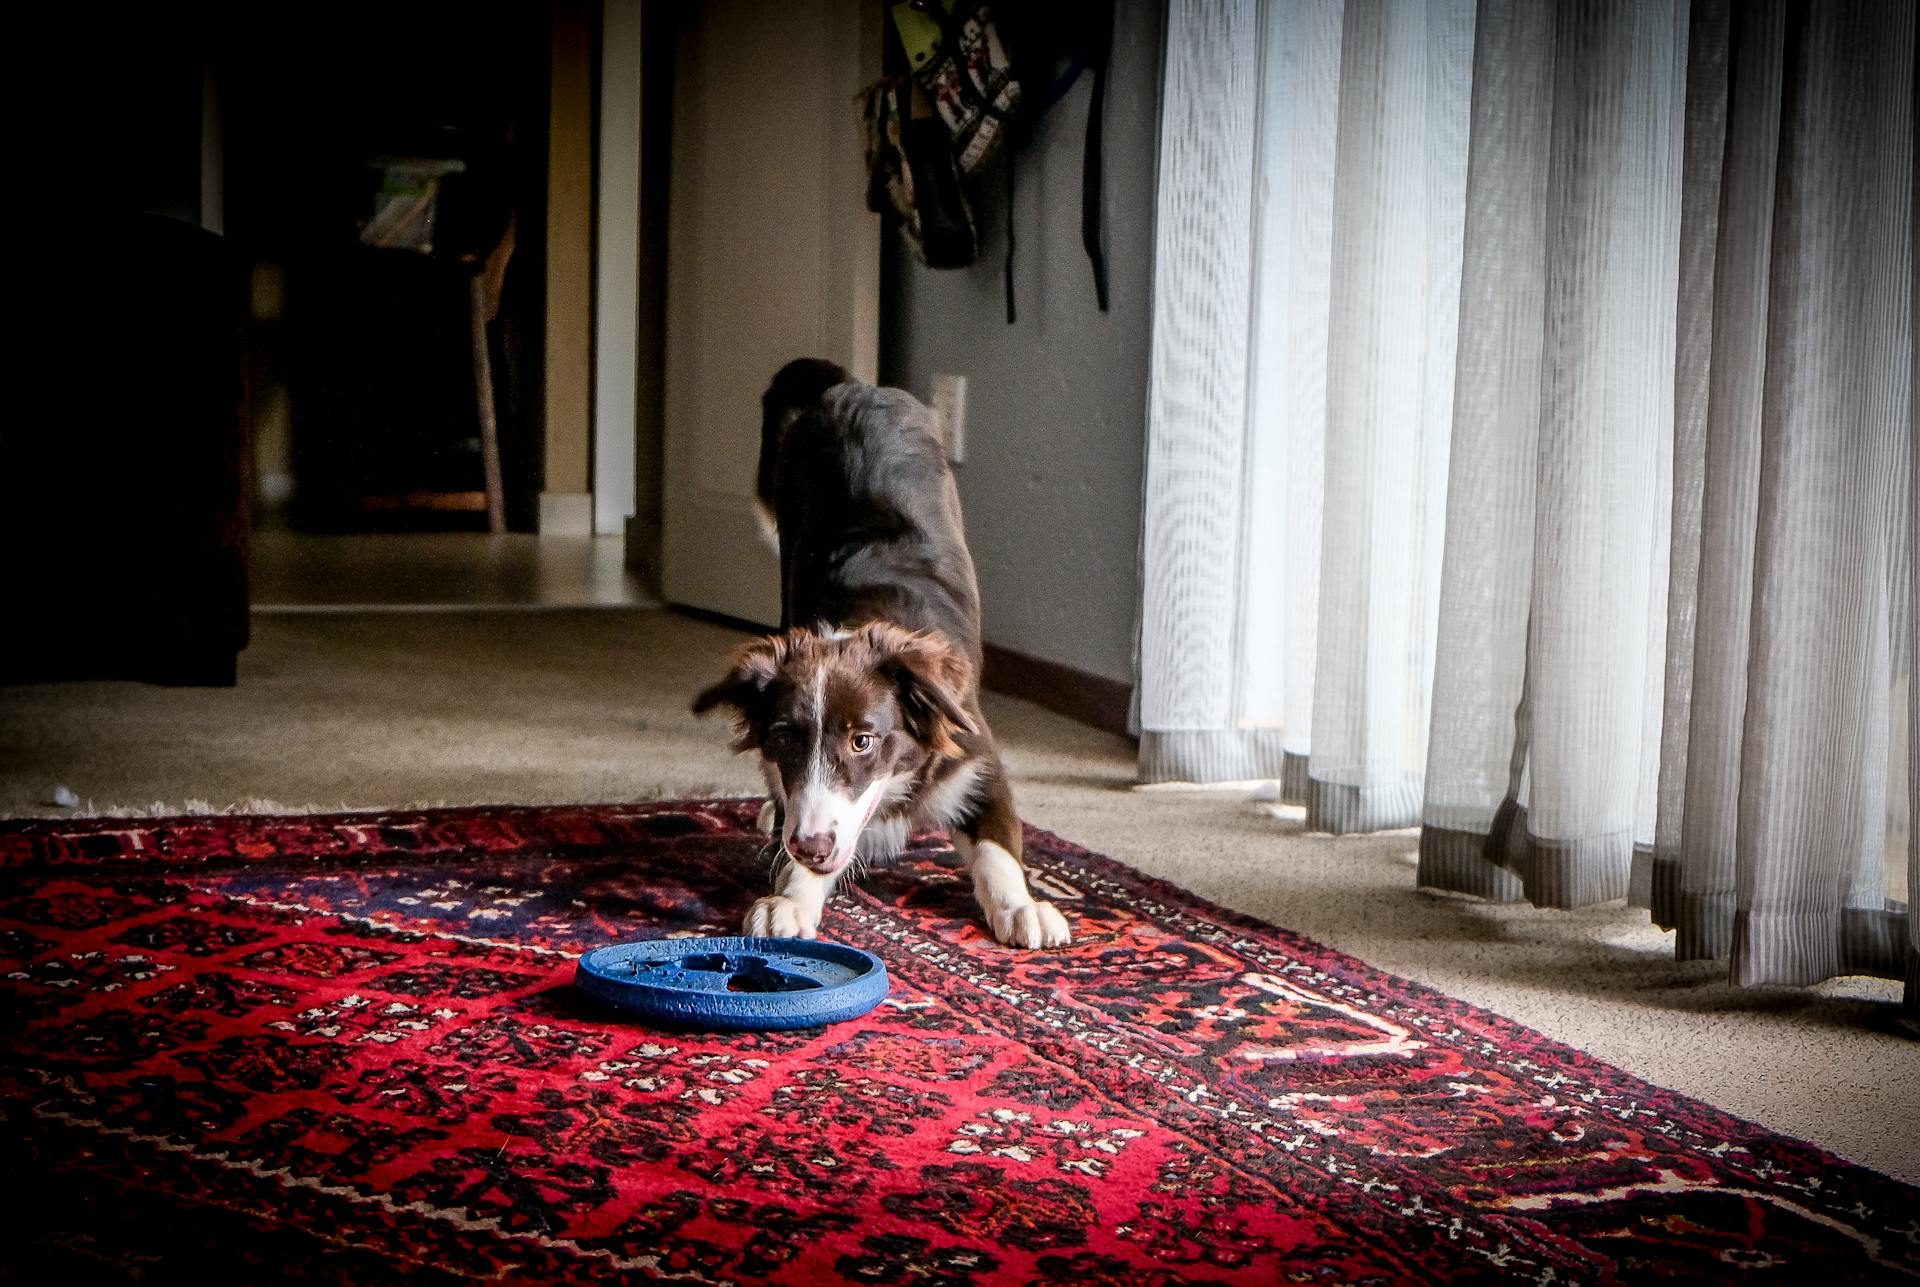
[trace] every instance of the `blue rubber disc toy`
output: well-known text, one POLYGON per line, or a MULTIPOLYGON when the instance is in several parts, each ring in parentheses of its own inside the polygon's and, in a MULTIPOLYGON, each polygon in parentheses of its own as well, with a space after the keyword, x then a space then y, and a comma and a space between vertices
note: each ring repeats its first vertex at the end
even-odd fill
POLYGON ((788 1030, 836 1023, 865 1014, 887 996, 890 985, 885 965, 877 956, 849 946, 818 940, 742 937, 656 939, 592 949, 578 961, 575 984, 583 993, 634 1015, 674 1028, 716 1031, 788 1030))

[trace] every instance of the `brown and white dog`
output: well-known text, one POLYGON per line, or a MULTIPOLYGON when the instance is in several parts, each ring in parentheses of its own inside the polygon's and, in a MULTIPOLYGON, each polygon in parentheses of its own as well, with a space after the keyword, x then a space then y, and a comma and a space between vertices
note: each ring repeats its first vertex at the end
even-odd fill
POLYGON ((758 752, 771 796, 762 823, 782 839, 773 894, 755 901, 744 921, 749 935, 814 938, 834 881, 851 866, 891 860, 916 830, 947 829, 971 872, 976 898, 996 939, 1030 949, 1068 943, 1067 921, 1055 907, 1031 895, 1022 861, 1022 833, 1006 775, 979 704, 980 628, 976 575, 964 538, 957 491, 930 410, 904 391, 860 384, 833 363, 804 358, 781 369, 764 396, 758 496, 777 532, 782 572, 782 631, 741 647, 726 677, 699 695, 692 709, 732 708, 739 733, 736 749, 758 752))

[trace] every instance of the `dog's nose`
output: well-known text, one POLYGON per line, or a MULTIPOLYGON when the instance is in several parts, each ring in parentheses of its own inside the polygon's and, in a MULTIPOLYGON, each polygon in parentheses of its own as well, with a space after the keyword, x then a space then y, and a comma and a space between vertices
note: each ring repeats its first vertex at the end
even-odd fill
POLYGON ((829 832, 803 836, 796 835, 787 846, 794 856, 805 862, 818 863, 826 861, 833 855, 835 848, 834 836, 829 832))

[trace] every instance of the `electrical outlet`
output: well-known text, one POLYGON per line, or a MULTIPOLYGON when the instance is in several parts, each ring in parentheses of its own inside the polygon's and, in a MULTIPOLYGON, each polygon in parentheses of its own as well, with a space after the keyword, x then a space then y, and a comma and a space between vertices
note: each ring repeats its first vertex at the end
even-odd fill
POLYGON ((957 374, 940 373, 932 376, 930 404, 938 420, 946 457, 954 464, 963 463, 965 456, 966 376, 957 374))

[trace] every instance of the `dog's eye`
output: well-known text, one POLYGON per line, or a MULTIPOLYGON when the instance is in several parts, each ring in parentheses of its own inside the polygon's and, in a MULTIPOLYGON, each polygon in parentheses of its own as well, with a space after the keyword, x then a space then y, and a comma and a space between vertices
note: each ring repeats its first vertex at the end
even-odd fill
POLYGON ((865 754, 871 750, 875 740, 872 734, 865 733, 855 733, 850 740, 851 750, 856 754, 865 754))

